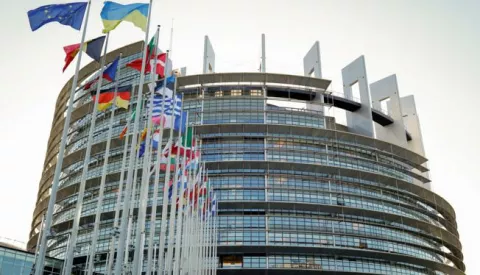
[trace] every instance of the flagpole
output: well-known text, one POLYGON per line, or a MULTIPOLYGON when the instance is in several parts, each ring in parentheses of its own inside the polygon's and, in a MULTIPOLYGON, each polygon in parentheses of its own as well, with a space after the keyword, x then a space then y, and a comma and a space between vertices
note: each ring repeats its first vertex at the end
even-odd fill
MULTIPOLYGON (((173 124, 169 132, 169 137, 168 142, 166 146, 168 146, 168 154, 165 174, 164 181, 163 198, 162 203, 162 218, 161 223, 160 242, 159 251, 158 270, 157 274, 159 275, 163 274, 163 271, 165 263, 164 257, 165 253, 165 243, 167 220, 168 196, 168 188, 169 190, 168 184, 170 177, 171 153, 172 149, 173 131, 173 124)), ((176 93, 177 78, 175 76, 174 88, 172 98, 172 104, 173 102, 172 111, 173 121, 175 116, 174 112, 176 93)), ((167 59, 166 64, 169 63, 167 59)))
POLYGON ((87 173, 88 173, 91 155, 91 149, 93 141, 93 136, 95 129, 100 90, 102 85, 104 67, 105 65, 106 53, 108 45, 109 38, 109 34, 107 32, 104 49, 103 56, 101 60, 100 70, 99 75, 99 79, 96 84, 97 86, 95 100, 94 98, 93 111, 91 117, 90 125, 86 148, 85 157, 83 165, 82 173, 78 195, 73 223, 71 230, 70 245, 65 255, 66 259, 66 274, 70 274, 72 269, 73 264, 74 252, 76 245, 80 220, 83 207, 83 203, 84 195, 86 187, 87 173))
MULTIPOLYGON (((184 186, 186 166, 187 150, 188 142, 187 144, 188 132, 188 119, 189 115, 187 111, 186 116, 186 123, 185 144, 183 145, 184 149, 183 159, 182 164, 182 170, 180 178, 181 178, 181 185, 179 195, 180 200, 178 210, 177 218, 175 243, 174 258, 174 264, 173 273, 174 275, 179 274, 180 270, 180 259, 181 251, 180 251, 182 240, 183 211, 184 199, 185 186, 184 186)), ((183 119, 181 119, 181 123, 183 123, 183 119)), ((182 103, 182 110, 183 108, 183 101, 182 103)), ((182 146, 182 140, 180 144, 182 146)))
POLYGON ((188 253, 189 239, 189 235, 188 226, 190 219, 189 211, 190 207, 190 196, 192 188, 192 174, 193 170, 191 165, 194 164, 193 159, 192 153, 194 149, 193 142, 193 131, 192 134, 192 139, 190 143, 192 148, 190 151, 190 160, 187 171, 187 189, 185 190, 186 194, 186 204, 184 212, 184 219, 182 229, 183 233, 181 237, 182 237, 182 243, 181 248, 182 252, 178 260, 182 259, 182 262, 186 264, 182 266, 182 270, 180 274, 187 272, 188 268, 188 261, 189 257, 188 253))
POLYGON ((148 267, 150 268, 150 273, 145 273, 149 275, 151 274, 152 267, 154 271, 155 270, 155 266, 156 260, 155 262, 156 257, 157 245, 157 243, 154 244, 153 255, 153 265, 148 267))
MULTIPOLYGON (((210 275, 211 266, 212 258, 212 239, 211 241, 212 235, 212 231, 213 227, 212 222, 212 214, 211 212, 212 208, 211 204, 211 200, 210 198, 208 202, 207 215, 208 220, 207 222, 208 226, 207 227, 207 254, 206 269, 205 273, 206 275, 210 275)), ((211 193, 211 191, 208 192, 211 193)))
POLYGON ((215 275, 217 274, 218 262, 217 249, 218 251, 218 225, 219 221, 218 216, 218 202, 215 194, 215 212, 214 231, 214 270, 213 275, 215 275))
POLYGON ((206 217, 205 238, 205 260, 204 275, 208 275, 208 263, 210 259, 210 228, 211 220, 209 216, 211 210, 210 195, 210 184, 208 176, 208 169, 207 172, 207 208, 206 217))
MULTIPOLYGON (((157 151, 155 168, 154 185, 154 190, 152 207, 150 219, 150 228, 149 241, 147 255, 147 275, 151 275, 152 269, 151 263, 152 261, 152 251, 153 241, 155 234, 155 230, 156 226, 155 224, 156 220, 156 216, 159 184, 160 170, 160 161, 162 157, 162 150, 163 136, 164 128, 162 123, 160 123, 159 132, 159 139, 157 145, 157 151)), ((166 55, 164 71, 163 87, 162 92, 162 106, 161 108, 162 112, 162 116, 165 109, 165 91, 167 83, 168 67, 167 65, 169 57, 169 52, 167 49, 166 55)))
MULTIPOLYGON (((210 221, 208 216, 209 210, 209 209, 208 194, 205 202, 204 225, 204 238, 203 245, 204 243, 203 251, 204 255, 202 263, 202 274, 207 275, 208 261, 208 235, 209 221, 210 221)), ((208 189, 206 192, 208 193, 208 189)))
MULTIPOLYGON (((141 241, 142 237, 145 233, 145 229, 146 211, 149 194, 149 186, 150 180, 149 171, 151 155, 150 148, 151 150, 151 139, 152 119, 153 99, 154 93, 152 93, 149 105, 147 117, 147 130, 146 134, 144 158, 141 183, 140 195, 140 199, 137 218, 137 225, 135 245, 135 249, 133 265, 133 270, 134 274, 141 274, 143 265, 141 260, 144 253, 144 243, 141 241)), ((159 36, 160 26, 157 26, 155 37, 156 37, 154 53, 154 65, 151 69, 151 81, 155 83, 156 79, 156 69, 158 41, 159 36)))
MULTIPOLYGON (((162 205, 162 217, 160 229, 160 242, 159 246, 157 274, 159 275, 163 274, 164 267, 165 243, 166 225, 167 219, 168 197, 168 184, 170 176, 171 154, 172 144, 173 130, 173 126, 169 132, 169 138, 165 147, 169 146, 168 147, 168 154, 165 174, 164 177, 164 183, 162 205)), ((171 28, 169 45, 169 49, 167 53, 167 57, 165 63, 165 67, 164 71, 170 73, 169 60, 172 56, 173 50, 172 48, 173 44, 173 18, 171 28)), ((172 95, 172 104, 176 96, 176 85, 177 81, 176 76, 174 82, 174 87, 172 95)), ((164 79, 163 95, 164 101, 165 99, 166 79, 164 79)), ((162 112, 165 112, 165 108, 162 108, 162 112)), ((165 107, 164 102, 162 106, 165 107)), ((165 77, 168 75, 165 73, 165 77)))
POLYGON ((201 172, 200 178, 201 184, 198 194, 198 202, 197 219, 200 226, 200 230, 198 230, 197 235, 197 243, 198 243, 196 251, 197 257, 196 255, 195 269, 194 273, 200 274, 200 264, 202 255, 201 252, 202 242, 201 244, 202 238, 201 239, 203 227, 202 219, 203 205, 203 201, 201 205, 200 200, 200 193, 203 186, 203 181, 204 167, 201 168, 203 168, 201 172))
MULTIPOLYGON (((211 209, 209 195, 207 197, 206 211, 205 216, 206 221, 205 232, 205 252, 204 269, 203 271, 205 275, 209 275, 210 257, 210 230, 211 222, 210 213, 211 209)), ((207 191, 208 194, 210 194, 210 191, 207 191)))
POLYGON ((200 243, 199 250, 199 260, 197 264, 197 267, 199 275, 203 275, 202 268, 203 270, 204 250, 204 226, 205 228, 204 217, 205 199, 202 200, 202 205, 200 211, 200 224, 201 224, 200 228, 201 228, 199 236, 199 245, 200 243))
MULTIPOLYGON (((37 241, 35 249, 35 254, 33 266, 30 272, 34 269, 37 263, 38 258, 39 246, 42 234, 44 233, 43 230, 45 223, 45 215, 46 214, 42 215, 42 221, 40 227, 39 234, 37 238, 37 241)), ((67 244, 68 246, 68 243, 67 244)))
POLYGON ((216 195, 213 189, 213 187, 211 187, 211 191, 212 195, 210 214, 211 212, 211 220, 210 241, 210 267, 209 272, 213 275, 214 265, 216 256, 215 251, 215 240, 214 242, 215 234, 215 225, 216 219, 215 217, 216 213, 214 209, 215 205, 212 203, 215 202, 216 204, 216 195))
POLYGON ((186 205, 184 213, 183 231, 182 240, 183 238, 182 244, 182 248, 181 254, 178 260, 182 259, 182 261, 187 265, 183 266, 182 264, 182 271, 179 273, 182 274, 188 272, 188 266, 190 259, 189 253, 190 237, 189 227, 191 218, 190 211, 190 201, 191 190, 195 187, 192 184, 192 175, 194 175, 194 169, 192 169, 192 164, 196 164, 194 163, 199 160, 193 157, 197 155, 194 153, 195 148, 194 143, 194 133, 192 127, 192 133, 190 142, 191 146, 190 155, 190 161, 188 167, 187 181, 188 183, 186 192, 187 194, 186 205))
MULTIPOLYGON (((177 210, 177 206, 178 180, 178 173, 180 170, 180 149, 178 144, 177 146, 177 152, 175 166, 175 172, 173 178, 173 188, 171 201, 169 227, 167 253, 166 267, 167 267, 166 273, 170 274, 173 269, 173 262, 172 264, 173 257, 174 235, 175 237, 174 227, 176 214, 177 210)), ((179 130, 178 137, 181 141, 182 134, 183 110, 183 103, 180 112, 180 121, 181 125, 179 130)), ((175 117, 175 109, 177 104, 176 99, 176 95, 173 101, 172 119, 174 125, 175 117)))
POLYGON ((188 231, 189 236, 189 240, 188 255, 190 259, 188 263, 188 267, 187 271, 188 275, 193 273, 193 268, 195 259, 194 250, 196 243, 196 233, 194 229, 194 225, 196 221, 195 212, 195 206, 197 202, 196 199, 196 195, 198 192, 198 174, 200 173, 201 169, 200 163, 198 163, 198 167, 194 167, 194 175, 192 192, 192 197, 190 209, 191 213, 190 212, 191 217, 189 226, 188 231))
MULTIPOLYGON (((122 199, 124 180, 127 158, 129 139, 129 135, 126 135, 125 140, 123 152, 122 165, 120 175, 119 184, 116 203, 115 206, 115 213, 113 226, 113 230, 111 240, 107 271, 107 275, 111 275, 112 271, 114 257, 115 251, 115 242, 117 233, 119 233, 118 229, 118 222, 121 203, 122 199)), ((130 117, 128 117, 126 126, 127 130, 130 125, 130 117)), ((131 94, 134 95, 134 86, 132 86, 132 90, 131 94)), ((117 254, 121 252, 117 251, 117 254)))
POLYGON ((198 239, 198 230, 195 230, 195 225, 197 224, 198 216, 198 208, 197 210, 199 204, 198 199, 200 187, 200 181, 202 177, 202 173, 203 167, 201 161, 202 156, 198 146, 196 143, 196 148, 199 152, 198 167, 195 168, 195 182, 194 193, 192 197, 193 198, 192 211, 192 216, 190 230, 190 234, 192 235, 190 243, 189 253, 192 260, 189 266, 189 272, 195 272, 195 268, 198 257, 197 253, 198 239))
POLYGON ((216 206, 217 202, 216 199, 216 194, 212 186, 212 193, 211 214, 212 223, 211 234, 211 254, 210 267, 209 274, 213 275, 215 274, 216 260, 216 237, 215 233, 216 229, 216 223, 217 219, 216 206))
POLYGON ((207 191, 206 189, 207 195, 206 216, 205 238, 205 259, 204 264, 205 262, 204 273, 206 275, 208 275, 209 264, 210 260, 210 235, 211 217, 210 219, 211 204, 210 193, 211 195, 210 188, 211 190, 209 180, 207 175, 207 191))
MULTIPOLYGON (((138 273, 140 259, 143 254, 142 236, 144 235, 145 227, 145 218, 146 212, 147 200, 144 196, 148 196, 148 184, 149 182, 145 172, 148 174, 148 169, 147 172, 145 168, 148 164, 148 160, 150 152, 149 148, 150 136, 148 129, 150 126, 149 115, 150 113, 147 106, 146 110, 147 114, 147 120, 145 123, 147 127, 147 131, 143 156, 143 160, 142 173, 140 181, 138 184, 139 194, 138 205, 136 208, 137 202, 135 199, 136 195, 135 193, 132 199, 131 217, 133 218, 134 209, 137 208, 136 230, 131 230, 130 234, 132 234, 132 236, 135 231, 135 240, 132 240, 134 249, 133 259, 131 271, 134 275, 138 273)), ((136 178, 138 177, 138 169, 137 169, 134 182, 137 182, 136 178)))
POLYGON ((191 249, 190 248, 193 259, 191 266, 191 269, 194 274, 198 271, 197 265, 199 260, 200 236, 200 230, 195 230, 194 225, 197 224, 201 225, 201 222, 199 220, 199 215, 200 205, 199 198, 200 190, 202 185, 203 169, 203 163, 199 163, 199 170, 196 175, 197 179, 196 178, 196 183, 199 187, 194 194, 194 202, 192 216, 193 214, 193 221, 191 229, 194 238, 191 249))
MULTIPOLYGON (((104 163, 102 169, 101 179, 98 198, 96 208, 94 227, 92 238, 93 238, 91 245, 92 247, 89 252, 88 272, 87 275, 93 275, 94 264, 93 260, 95 256, 99 230, 100 220, 100 216, 103 204, 104 196, 104 192, 107 173, 107 169, 109 164, 109 160, 111 141, 113 129, 114 116, 116 109, 116 104, 117 103, 113 102, 111 111, 110 115, 108 132, 107 137, 107 141, 104 158, 104 163)), ((118 78, 119 65, 117 63, 116 74, 116 79, 114 95, 114 101, 116 101, 118 90, 119 81, 118 78)), ((106 57, 107 45, 105 45, 104 60, 106 57)), ((104 78, 101 74, 98 78, 104 78)), ((107 33, 107 42, 108 40, 109 33, 107 33)), ((119 62, 121 58, 121 54, 120 53, 119 62)))
POLYGON ((213 242, 213 237, 214 223, 214 219, 213 214, 214 216, 213 207, 213 191, 211 191, 211 195, 210 212, 210 219, 209 238, 209 263, 207 273, 209 275, 214 275, 212 274, 213 270, 213 242))
POLYGON ((202 242, 201 244, 202 238, 201 239, 203 226, 202 220, 203 204, 203 203, 204 202, 200 203, 200 196, 201 190, 203 186, 203 182, 204 166, 202 162, 202 168, 200 178, 201 185, 200 186, 199 191, 197 195, 198 199, 198 208, 196 212, 197 217, 197 221, 199 224, 200 229, 196 232, 197 236, 196 255, 196 259, 195 263, 194 272, 196 274, 200 274, 200 268, 201 256, 202 256, 201 252, 202 242))
MULTIPOLYGON (((59 185, 59 180, 62 168, 65 149, 69 126, 70 126, 71 115, 73 108, 73 104, 75 91, 78 81, 78 75, 81 63, 82 51, 79 50, 77 62, 68 104, 62 135, 55 171, 52 184, 45 222, 45 232, 49 232, 51 227, 56 197, 59 185)), ((35 275, 41 275, 43 272, 46 248, 47 233, 41 235, 41 239, 38 260, 37 258, 38 263, 35 270, 35 275)), ((88 0, 85 20, 83 23, 83 31, 80 44, 80 49, 82 49, 85 44, 85 39, 91 4, 91 0, 88 0)))
MULTIPOLYGON (((133 177, 131 197, 130 201, 128 219, 126 238, 125 243, 127 247, 125 250, 124 267, 132 267, 128 265, 129 259, 130 249, 130 245, 135 249, 134 245, 131 244, 131 237, 134 232, 133 228, 136 224, 133 219, 134 217, 134 213, 136 206, 136 201, 137 189, 140 189, 141 182, 140 184, 137 179, 138 177, 138 169, 140 162, 139 151, 135 148, 138 148, 138 145, 131 145, 135 147, 131 150, 135 153, 134 155, 135 161, 135 165, 131 168, 133 172, 133 177)), ((138 132, 134 134, 141 138, 143 132, 138 132)), ((123 274, 125 274, 127 270, 123 270, 123 274)), ((147 111, 147 108, 145 108, 145 115, 147 111)), ((142 122, 145 125, 146 121, 142 122)), ((144 116, 141 113, 140 116, 144 116)))
MULTIPOLYGON (((192 198, 191 212, 191 216, 189 228, 190 241, 189 242, 188 255, 190 259, 187 272, 190 274, 193 270, 195 258, 196 257, 195 252, 195 246, 197 243, 197 239, 195 233, 196 233, 195 229, 196 215, 196 210, 195 206, 198 202, 197 196, 199 188, 199 179, 198 175, 201 174, 201 164, 200 162, 202 157, 200 151, 199 151, 198 157, 197 164, 194 168, 194 184, 192 198)), ((198 145, 196 142, 195 147, 195 151, 199 150, 198 149, 198 145)))
MULTIPOLYGON (((169 275, 171 270, 176 275, 174 268, 177 263, 174 262, 174 250, 181 242, 180 236, 181 230, 178 226, 181 225, 181 216, 183 204, 182 194, 183 196, 182 190, 184 190, 184 181, 183 183, 184 175, 185 157, 180 161, 182 141, 182 127, 180 127, 179 138, 180 143, 177 147, 178 153, 177 158, 179 160, 177 164, 177 170, 175 183, 174 190, 172 198, 172 203, 175 202, 176 207, 171 209, 175 218, 176 214, 176 219, 170 220, 169 243, 170 241, 169 248, 168 258, 169 268, 169 275), (177 232, 174 231, 175 222, 176 220, 177 226, 177 232), (180 182, 180 190, 178 190, 178 182, 180 182), (179 201, 178 206, 177 205, 177 200, 179 201)), ((183 103, 182 108, 180 120, 183 124, 183 103)), ((186 152, 186 149, 184 149, 184 156, 186 152)))
MULTIPOLYGON (((142 99, 143 94, 143 87, 145 76, 145 70, 149 31, 150 20, 151 16, 152 4, 153 0, 150 0, 149 5, 149 10, 147 20, 147 27, 145 33, 144 45, 142 62, 142 66, 140 76, 140 80, 137 98, 136 114, 134 125, 132 141, 132 152, 136 152, 133 146, 135 146, 137 142, 137 135, 134 134, 138 131, 138 127, 140 116, 140 103, 142 99)), ((117 257, 114 275, 120 275, 124 254, 122 253, 125 249, 125 245, 127 218, 127 209, 129 202, 131 193, 130 195, 131 188, 127 188, 127 192, 123 210, 121 223, 122 227, 120 234, 117 257)), ((135 157, 130 156, 129 163, 129 170, 127 176, 127 187, 132 184, 133 175, 131 170, 133 167, 135 157)))
POLYGON ((200 250, 201 248, 200 254, 199 271, 201 275, 204 275, 204 266, 205 266, 204 262, 206 257, 205 258, 206 253, 205 252, 206 240, 205 234, 206 236, 206 220, 205 215, 206 209, 204 208, 208 207, 206 205, 208 198, 208 190, 207 192, 208 183, 205 179, 206 171, 206 167, 204 170, 204 177, 202 177, 202 179, 205 184, 205 197, 202 202, 201 219, 202 226, 201 237, 201 242, 200 240, 201 245, 200 250))

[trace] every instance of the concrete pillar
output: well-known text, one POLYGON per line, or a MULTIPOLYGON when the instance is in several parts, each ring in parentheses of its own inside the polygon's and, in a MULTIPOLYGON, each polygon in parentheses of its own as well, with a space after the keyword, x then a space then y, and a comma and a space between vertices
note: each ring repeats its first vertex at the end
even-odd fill
POLYGON ((211 43, 208 36, 205 36, 204 44, 204 48, 203 67, 203 73, 205 74, 210 73, 214 73, 215 71, 215 54, 211 43))
MULTIPOLYGON (((304 68, 304 75, 310 77, 312 76, 316 78, 322 78, 321 65, 320 50, 319 43, 320 42, 316 41, 309 51, 308 51, 303 60, 304 68)), ((325 109, 323 105, 324 101, 323 95, 321 92, 317 92, 315 100, 310 103, 306 103, 306 108, 309 110, 322 111, 325 115, 325 109)))
MULTIPOLYGON (((413 95, 404 97, 400 98, 402 111, 403 115, 403 121, 407 131, 410 133, 412 139, 407 142, 407 148, 412 151, 425 157, 425 152, 423 143, 423 139, 421 131, 419 118, 417 112, 414 97, 413 95)), ((415 183, 424 187, 431 190, 431 183, 424 184, 419 182, 415 180, 414 184, 415 183)), ((426 172, 421 174, 428 179, 430 173, 426 172)), ((428 168, 428 164, 424 164, 427 168, 428 168)), ((420 171, 413 170, 418 173, 420 171)))
POLYGON ((261 64, 260 71, 263 73, 267 72, 266 71, 266 51, 265 38, 265 34, 262 34, 262 51, 261 64))
POLYGON ((304 75, 307 76, 311 76, 313 72, 313 77, 318 78, 322 78, 321 64, 320 51, 319 43, 317 40, 309 51, 308 51, 303 60, 304 66, 304 75))
POLYGON ((388 115, 394 120, 394 123, 384 126, 374 123, 376 138, 385 141, 404 147, 406 147, 407 143, 405 128, 403 121, 403 116, 402 114, 400 100, 396 75, 394 74, 370 84, 370 91, 373 109, 382 110, 381 102, 388 99, 387 106, 388 115))
POLYGON ((343 92, 346 98, 353 99, 352 85, 358 83, 359 87, 361 108, 354 112, 347 112, 346 116, 348 129, 355 133, 370 137, 374 137, 371 107, 371 103, 366 72, 366 69, 364 56, 361 56, 342 69, 343 92))

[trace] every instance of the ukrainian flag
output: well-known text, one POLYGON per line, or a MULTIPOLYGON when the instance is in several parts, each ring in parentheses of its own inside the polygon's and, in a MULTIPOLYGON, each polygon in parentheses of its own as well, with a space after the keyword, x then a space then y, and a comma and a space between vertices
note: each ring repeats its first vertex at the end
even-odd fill
POLYGON ((107 33, 116 28, 122 21, 126 21, 131 22, 136 26, 140 28, 144 31, 146 31, 147 25, 147 19, 149 8, 149 4, 142 3, 138 3, 125 5, 120 4, 110 1, 105 1, 104 6, 101 12, 101 18, 103 22, 104 28, 103 33, 107 33))

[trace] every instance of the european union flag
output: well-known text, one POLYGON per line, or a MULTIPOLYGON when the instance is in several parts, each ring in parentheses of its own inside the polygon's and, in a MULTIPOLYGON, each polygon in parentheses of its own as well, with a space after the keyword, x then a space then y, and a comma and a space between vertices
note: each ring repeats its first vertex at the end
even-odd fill
POLYGON ((34 31, 38 29, 44 25, 51 22, 58 22, 61 24, 69 26, 77 30, 80 30, 85 12, 87 7, 87 2, 77 2, 73 3, 50 5, 42 6, 36 9, 28 11, 28 15, 30 24, 32 31, 34 31))

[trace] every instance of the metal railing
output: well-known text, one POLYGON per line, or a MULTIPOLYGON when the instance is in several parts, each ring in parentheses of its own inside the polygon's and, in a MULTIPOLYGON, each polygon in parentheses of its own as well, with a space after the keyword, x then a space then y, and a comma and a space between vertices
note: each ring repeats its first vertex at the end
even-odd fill
MULTIPOLYGON (((347 96, 342 92, 331 91, 327 91, 327 94, 343 98, 353 101, 357 103, 361 103, 360 98, 355 97, 351 96, 347 96)), ((384 108, 376 108, 372 106, 370 107, 373 109, 379 111, 384 114, 388 116, 390 116, 388 110, 384 108)))

